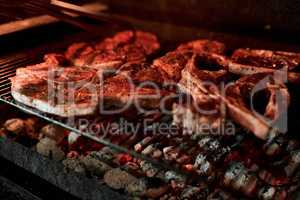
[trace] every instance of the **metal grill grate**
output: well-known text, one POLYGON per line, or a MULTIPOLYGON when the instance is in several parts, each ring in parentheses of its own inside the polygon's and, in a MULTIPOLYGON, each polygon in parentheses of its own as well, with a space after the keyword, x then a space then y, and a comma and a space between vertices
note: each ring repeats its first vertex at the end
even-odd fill
POLYGON ((75 119, 75 121, 72 121, 71 126, 68 119, 63 118, 44 113, 38 110, 22 104, 22 103, 15 101, 11 94, 11 84, 10 80, 16 73, 16 69, 20 67, 24 67, 30 64, 37 63, 38 61, 32 57, 24 56, 17 56, 10 58, 0 59, 0 101, 15 107, 24 112, 45 120, 51 123, 62 127, 75 133, 90 139, 96 142, 109 147, 119 152, 127 153, 132 156, 152 163, 158 167, 158 168, 166 170, 166 169, 175 171, 180 174, 186 174, 176 167, 171 166, 167 161, 158 161, 135 151, 129 149, 133 148, 126 148, 113 143, 113 139, 111 135, 103 137, 96 136, 88 132, 81 130, 78 123, 80 119, 75 119))
POLYGON ((0 59, 0 98, 3 99, 8 99, 10 95, 10 91, 11 83, 9 79, 10 78, 14 76, 16 72, 16 69, 23 66, 31 64, 35 61, 34 60, 32 57, 21 55, 17 55, 13 58, 9 57, 4 59, 0 59))

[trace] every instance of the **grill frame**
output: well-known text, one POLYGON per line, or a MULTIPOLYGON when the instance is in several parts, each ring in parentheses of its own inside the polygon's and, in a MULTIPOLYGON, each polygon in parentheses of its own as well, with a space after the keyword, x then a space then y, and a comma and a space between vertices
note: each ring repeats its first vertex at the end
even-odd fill
MULTIPOLYGON (((63 127, 76 133, 84 136, 105 145, 105 146, 109 146, 119 151, 127 153, 141 159, 149 161, 158 166, 165 169, 170 169, 178 172, 179 174, 183 172, 175 167, 171 167, 171 165, 167 163, 157 162, 157 161, 143 155, 119 146, 98 138, 93 138, 93 136, 88 133, 84 132, 79 129, 66 125, 64 119, 60 119, 56 117, 43 113, 35 109, 30 108, 14 101, 10 93, 10 85, 9 81, 6 76, 5 79, 0 81, 4 81, 5 85, 0 86, 0 101, 17 108, 22 111, 33 115, 43 119, 51 123, 56 124, 63 127)), ((26 66, 26 63, 22 63, 22 59, 18 61, 14 56, 5 57, 3 61, 4 65, 9 68, 8 71, 17 69, 15 67, 16 66, 22 67, 26 66), (17 65, 14 63, 18 63, 17 65)), ((33 55, 38 57, 47 52, 39 52, 35 50, 30 53, 26 54, 24 59, 28 58, 33 55)), ((66 47, 66 44, 70 44, 70 42, 64 42, 64 45, 60 44, 53 47, 54 50, 64 48, 66 47)), ((231 41, 229 38, 229 44, 235 44, 244 40, 245 40, 244 36, 236 39, 238 40, 231 41)), ((209 39, 215 39, 219 38, 211 38, 210 36, 211 32, 207 32, 207 35, 202 37, 206 37, 209 39)), ((33 58, 37 62, 33 62, 38 64, 39 58, 33 58)), ((226 38, 222 39, 219 41, 223 41, 226 43, 226 38)), ((274 47, 281 44, 274 43, 274 47)), ((0 66, 0 70, 5 69, 0 66)), ((176 46, 173 42, 172 46, 176 46)), ((291 46, 290 48, 292 49, 295 47, 291 46)), ((81 34, 86 37, 86 34, 81 34)), ((252 42, 249 39, 248 43, 252 42)), ((261 46, 265 45, 262 42, 261 46)), ((174 31, 179 30, 175 28, 174 31)), ((10 72, 8 75, 12 75, 10 72)), ((189 34, 193 33, 191 31, 189 34)), ((259 39, 255 41, 260 41, 259 39)), ((284 48, 283 46, 279 48, 284 48)), ((49 52, 49 50, 46 51, 49 52)), ((106 35, 108 34, 103 34, 106 35)), ((3 70, 6 71, 8 70, 3 70)))
MULTIPOLYGON (((112 30, 107 33, 91 34, 87 32, 79 33, 74 35, 69 39, 62 42, 58 42, 50 45, 46 50, 41 50, 46 45, 42 45, 32 49, 27 53, 18 53, 6 56, 0 58, 0 101, 6 104, 14 107, 21 111, 31 115, 35 116, 48 122, 59 126, 79 135, 92 140, 98 143, 111 148, 121 153, 125 153, 130 155, 136 158, 150 162, 160 169, 176 171, 178 173, 190 177, 190 174, 188 174, 164 160, 156 160, 137 152, 115 144, 109 141, 109 138, 105 139, 101 137, 97 137, 90 133, 79 129, 76 124, 79 120, 78 118, 75 122, 75 126, 73 123, 69 124, 68 119, 59 117, 39 111, 39 110, 32 108, 14 100, 11 94, 11 83, 9 78, 13 77, 16 73, 17 68, 29 66, 27 65, 32 64, 37 64, 41 62, 43 55, 52 51, 57 52, 64 50, 71 44, 78 41, 90 41, 95 39, 99 40, 101 38, 107 37, 119 31, 119 29, 112 30), (6 75, 1 74, 3 68, 5 73, 7 71, 13 71, 6 75), (2 61, 5 64, 1 65, 2 61)), ((105 26, 102 28, 105 29, 105 26)))
POLYGON ((125 194, 118 193, 110 188, 101 181, 95 178, 89 178, 84 175, 73 172, 65 172, 64 167, 62 163, 54 160, 49 159, 41 155, 34 150, 28 148, 16 142, 12 141, 8 139, 0 139, 0 156, 7 160, 28 171, 43 179, 64 191, 65 191, 81 199, 100 200, 98 199, 108 200, 112 199, 121 200, 127 199, 125 194))

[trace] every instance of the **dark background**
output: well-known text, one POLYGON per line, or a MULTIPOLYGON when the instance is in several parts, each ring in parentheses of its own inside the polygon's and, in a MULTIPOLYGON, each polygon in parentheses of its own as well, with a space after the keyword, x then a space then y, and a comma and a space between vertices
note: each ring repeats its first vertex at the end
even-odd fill
POLYGON ((124 14, 133 15, 142 18, 163 21, 180 24, 199 26, 217 30, 232 31, 240 31, 263 32, 286 35, 296 34, 300 33, 300 0, 213 0, 97 0, 107 4, 116 12, 124 14))

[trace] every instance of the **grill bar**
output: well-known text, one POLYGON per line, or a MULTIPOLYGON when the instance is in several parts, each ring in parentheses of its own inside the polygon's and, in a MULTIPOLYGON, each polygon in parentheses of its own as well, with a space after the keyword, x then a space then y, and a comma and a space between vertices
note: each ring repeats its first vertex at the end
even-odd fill
POLYGON ((23 111, 29 114, 33 115, 50 122, 54 124, 62 127, 73 132, 90 139, 97 142, 101 144, 109 147, 120 152, 126 153, 132 156, 152 163, 161 169, 166 169, 176 171, 176 172, 181 174, 188 175, 177 168, 172 166, 166 162, 164 162, 158 161, 148 157, 136 152, 123 147, 112 143, 108 140, 101 137, 101 138, 92 135, 91 133, 82 131, 75 126, 72 126, 68 125, 65 119, 57 118, 41 112, 35 109, 30 108, 21 104, 17 102, 12 98, 10 90, 9 92, 2 93, 6 90, 11 88, 6 88, 2 90, 0 90, 0 101, 2 101, 23 111))
POLYGON ((34 63, 34 59, 30 59, 26 60, 27 56, 20 59, 12 59, 14 60, 5 59, 6 61, 5 69, 9 70, 6 73, 3 68, 4 73, 0 74, 0 101, 15 107, 25 112, 50 122, 85 137, 116 150, 120 152, 126 153, 132 156, 152 163, 159 168, 172 170, 178 172, 178 173, 187 175, 177 168, 172 166, 166 162, 158 161, 137 152, 121 146, 114 144, 110 141, 110 137, 106 138, 92 135, 91 133, 83 131, 79 129, 77 124, 72 122, 71 124, 65 119, 58 117, 49 115, 37 110, 24 105, 14 100, 11 94, 11 83, 9 79, 10 78, 15 75, 15 72, 18 67, 24 67, 30 63, 34 63))
POLYGON ((5 64, 1 64, 0 68, 1 70, 5 69, 4 70, 8 67, 11 67, 15 65, 22 64, 25 62, 29 62, 31 59, 33 62, 33 59, 29 57, 27 57, 19 59, 15 58, 16 59, 18 60, 7 61, 5 64))

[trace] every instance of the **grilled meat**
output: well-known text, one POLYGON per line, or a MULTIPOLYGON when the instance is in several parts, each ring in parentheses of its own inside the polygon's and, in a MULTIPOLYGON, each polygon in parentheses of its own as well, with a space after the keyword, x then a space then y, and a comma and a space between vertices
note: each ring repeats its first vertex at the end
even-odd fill
POLYGON ((180 89, 185 92, 189 94, 194 98, 192 99, 198 103, 213 101, 218 99, 217 94, 219 90, 218 86, 221 82, 226 80, 227 72, 224 70, 213 71, 205 70, 201 70, 201 66, 198 66, 198 59, 202 59, 197 56, 194 56, 189 62, 186 67, 182 72, 182 77, 178 85, 179 85, 180 89))
POLYGON ((183 128, 192 132, 202 131, 195 128, 201 122, 212 124, 223 121, 222 115, 225 111, 220 110, 221 106, 226 105, 229 114, 236 122, 250 130, 258 137, 262 139, 267 139, 270 127, 275 124, 267 124, 266 120, 262 119, 254 114, 246 105, 253 91, 259 83, 264 84, 259 86, 261 86, 267 94, 266 95, 268 100, 264 112, 264 117, 271 119, 276 123, 287 109, 290 100, 289 93, 286 87, 282 82, 282 77, 275 76, 274 78, 269 77, 268 74, 257 74, 244 77, 237 81, 232 85, 227 88, 225 97, 221 95, 218 86, 222 82, 224 83, 228 77, 227 71, 221 68, 227 64, 224 59, 214 60, 219 56, 215 56, 211 59, 204 54, 200 54, 193 57, 182 72, 182 78, 178 84, 181 89, 193 97, 194 105, 198 106, 198 110, 193 109, 191 102, 189 106, 174 106, 174 124, 184 124, 183 128), (209 60, 213 60, 217 64, 213 65, 203 66, 203 58, 205 63, 209 63, 209 60), (207 110, 212 111, 218 111, 209 115, 205 114, 203 115, 207 110), (212 67, 219 64, 220 65, 214 68, 212 67), (199 121, 202 117, 203 121, 199 121), (211 71, 213 68, 216 71, 211 71), (206 70, 207 68, 211 70, 206 70))
POLYGON ((290 71, 296 70, 299 66, 300 62, 300 55, 299 53, 295 53, 279 51, 264 50, 248 49, 239 49, 235 51, 231 57, 231 59, 235 62, 242 64, 256 66, 260 67, 264 67, 276 69, 286 68, 290 71))
POLYGON ((125 61, 125 58, 121 55, 114 51, 110 50, 95 50, 95 48, 94 47, 87 43, 75 43, 69 47, 65 53, 66 58, 70 60, 75 66, 84 67, 82 66, 93 68, 99 70, 112 70, 116 69, 122 65, 125 61))
POLYGON ((30 78, 41 77, 47 77, 50 70, 53 70, 59 67, 63 67, 69 64, 68 63, 67 59, 62 55, 60 54, 46 54, 44 57, 44 62, 38 64, 20 68, 19 67, 16 71, 16 75, 18 76, 22 76, 30 78))
POLYGON ((223 120, 221 109, 222 105, 219 96, 219 88, 217 88, 219 84, 223 79, 224 81, 227 74, 225 70, 212 71, 204 70, 199 70, 200 66, 196 66, 197 62, 198 56, 194 56, 190 61, 182 72, 182 78, 178 84, 181 90, 188 94, 192 96, 192 102, 188 102, 186 105, 182 104, 175 104, 173 107, 173 119, 174 124, 178 125, 190 134, 193 133, 204 133, 208 131, 217 129, 222 126, 223 120), (209 130, 204 130, 201 124, 209 125, 210 127, 205 126, 205 128, 209 128, 209 130))
MULTIPOLYGON (((125 105, 129 106, 134 105, 138 108, 155 109, 160 108, 163 98, 173 93, 165 89, 161 89, 164 83, 168 81, 168 77, 166 76, 164 72, 150 65, 141 63, 142 64, 128 64, 121 67, 116 76, 111 77, 105 80, 100 96, 105 107, 122 107, 125 105)), ((162 102, 167 104, 163 106, 169 106, 172 100, 164 102, 162 102)))
MULTIPOLYGON (((98 95, 95 93, 97 85, 95 82, 96 72, 92 70, 70 67, 66 68, 58 67, 51 70, 43 71, 40 73, 34 72, 28 76, 27 73, 19 74, 11 79, 12 85, 12 95, 14 99, 24 104, 38 109, 44 112, 54 114, 59 116, 66 117, 91 114, 95 112, 98 104, 98 95), (45 76, 47 73, 47 79, 45 76)), ((28 70, 32 70, 30 66, 28 70)))
MULTIPOLYGON (((299 58, 298 59, 298 54, 287 52, 275 52, 279 54, 282 54, 283 58, 278 59, 286 60, 290 61, 279 61, 275 59, 273 60, 272 56, 267 57, 267 58, 261 55, 257 53, 252 53, 256 55, 254 56, 251 54, 252 50, 246 51, 249 55, 244 57, 243 58, 244 54, 240 55, 240 51, 245 51, 243 50, 238 50, 233 54, 232 58, 227 58, 226 56, 212 52, 206 52, 198 53, 198 56, 202 58, 202 62, 206 62, 206 65, 213 66, 224 69, 231 73, 236 74, 241 76, 257 74, 258 73, 274 73, 278 70, 287 70, 287 78, 290 83, 296 84, 300 84, 300 75, 297 71, 298 62, 299 58)), ((261 51, 261 54, 265 53, 270 54, 276 53, 267 50, 253 50, 254 52, 261 51)))
POLYGON ((153 64, 164 70, 174 82, 178 82, 180 80, 181 76, 181 72, 185 67, 194 54, 200 55, 209 53, 222 54, 224 53, 225 49, 225 45, 221 43, 215 41, 203 40, 198 40, 190 42, 180 45, 175 51, 167 53, 166 55, 162 57, 155 60, 154 60, 153 64))
POLYGON ((225 102, 229 112, 229 114, 236 122, 250 130, 258 137, 262 139, 267 139, 270 135, 269 136, 270 127, 275 126, 277 121, 287 110, 289 104, 290 98, 288 90, 285 85, 280 82, 280 80, 275 80, 271 78, 268 74, 257 74, 255 75, 247 76, 240 79, 232 86, 228 87, 226 95, 225 102), (253 89, 257 86, 258 82, 260 87, 259 90, 264 89, 268 94, 268 99, 266 107, 263 114, 267 118, 271 119, 274 124, 268 124, 265 119, 263 119, 254 114, 253 109, 251 112, 246 103, 248 98, 254 98, 253 89), (267 80, 263 83, 262 80, 267 80))
MULTIPOLYGON (((228 71, 234 74, 241 75, 241 76, 257 74, 258 73, 274 73, 278 70, 270 67, 269 68, 265 67, 258 67, 256 66, 239 64, 231 61, 229 61, 227 67, 228 71)), ((296 85, 300 84, 300 73, 294 72, 287 72, 287 79, 289 83, 296 84, 296 85)), ((285 69, 280 69, 284 72, 285 69)))
POLYGON ((179 51, 191 51, 197 54, 200 53, 207 52, 209 53, 224 54, 226 49, 224 44, 217 41, 205 40, 194 40, 196 41, 192 41, 185 44, 180 45, 177 49, 179 51))
POLYGON ((237 49, 233 54, 230 59, 228 59, 219 55, 219 61, 223 60, 222 65, 224 66, 232 73, 244 76, 245 75, 250 75, 260 73, 273 73, 277 70, 287 70, 287 78, 290 83, 296 84, 300 84, 300 75, 298 72, 298 68, 300 60, 300 54, 296 53, 288 52, 276 51, 264 50, 242 49, 237 49))
POLYGON ((191 52, 183 52, 176 51, 168 53, 166 55, 162 57, 155 60, 154 59, 153 65, 154 65, 164 70, 168 75, 174 82, 178 82, 180 80, 181 76, 181 72, 185 67, 188 62, 188 60, 192 57, 193 53, 191 52))
POLYGON ((104 41, 97 44, 96 44, 95 48, 100 50, 105 49, 114 50, 125 46, 129 44, 132 44, 137 47, 141 49, 146 55, 150 55, 156 52, 160 47, 157 37, 153 34, 147 32, 139 31, 134 31, 136 32, 130 31, 124 31, 118 33, 112 37, 110 38, 105 39, 104 41))
POLYGON ((154 84, 157 86, 162 87, 167 84, 171 81, 165 71, 164 71, 160 68, 156 66, 145 63, 129 63, 131 64, 126 64, 121 67, 118 72, 118 73, 131 78, 134 83, 137 84, 144 84, 150 86, 154 84))
POLYGON ((142 108, 159 108, 161 102, 161 98, 169 94, 169 92, 162 90, 158 90, 154 88, 137 87, 134 85, 129 83, 129 81, 121 75, 117 75, 117 76, 107 79, 104 84, 103 89, 100 94, 100 99, 105 107, 109 107, 122 108, 127 105, 129 106, 134 105, 139 106, 142 108))
POLYGON ((160 47, 160 45, 155 35, 149 33, 138 31, 135 33, 131 31, 117 33, 114 37, 105 39, 105 40, 94 45, 87 43, 78 43, 71 45, 65 53, 66 58, 72 61, 74 65, 78 66, 82 66, 94 68, 98 70, 115 70, 119 68, 122 64, 127 63, 138 63, 146 61, 146 57, 156 52, 160 47))

